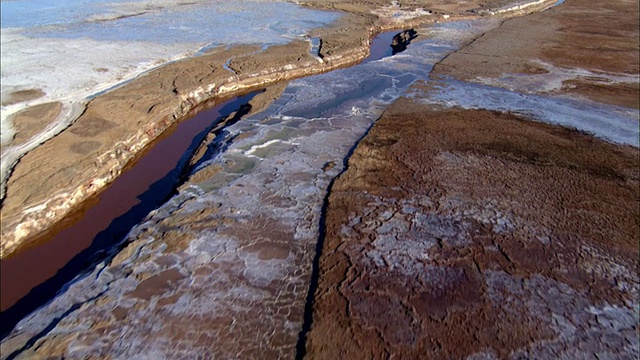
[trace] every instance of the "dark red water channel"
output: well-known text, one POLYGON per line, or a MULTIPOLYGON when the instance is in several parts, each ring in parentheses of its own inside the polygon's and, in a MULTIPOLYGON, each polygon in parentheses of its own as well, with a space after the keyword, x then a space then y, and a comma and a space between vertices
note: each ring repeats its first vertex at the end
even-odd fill
POLYGON ((209 109, 198 112, 192 117, 178 124, 171 134, 156 142, 149 151, 112 183, 97 199, 97 203, 78 216, 79 220, 57 233, 50 240, 0 262, 1 293, 0 334, 3 339, 22 318, 47 302, 67 283, 96 263, 107 258, 114 246, 120 243, 133 226, 141 222, 146 215, 165 201, 173 192, 193 152, 213 126, 233 113, 250 110, 247 104, 256 93, 230 99, 209 109))
MULTIPOLYGON (((0 338, 4 338, 21 319, 53 298, 60 289, 76 277, 117 252, 114 247, 120 243, 133 226, 140 223, 148 213, 159 206, 172 195, 193 152, 213 126, 234 112, 246 112, 251 108, 246 105, 257 92, 230 99, 223 103, 199 112, 192 117, 178 124, 171 134, 156 142, 137 162, 114 181, 98 198, 95 204, 89 204, 84 212, 67 221, 70 225, 40 244, 0 262, 1 301, 0 324, 0 338)), ((378 34, 372 42, 370 55, 363 63, 378 60, 393 54, 390 44, 397 30, 378 34)))

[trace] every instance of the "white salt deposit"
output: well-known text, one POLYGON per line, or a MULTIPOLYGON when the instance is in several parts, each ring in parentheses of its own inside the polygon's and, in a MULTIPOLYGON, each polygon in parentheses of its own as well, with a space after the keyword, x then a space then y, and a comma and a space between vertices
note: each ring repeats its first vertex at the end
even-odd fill
POLYGON ((1 181, 4 185, 9 170, 22 155, 58 133, 75 120, 89 97, 168 62, 198 54, 199 50, 212 48, 219 45, 252 44, 270 45, 286 43, 307 33, 310 29, 328 24, 339 17, 338 13, 316 11, 278 0, 185 1, 173 0, 139 1, 120 1, 92 0, 81 2, 72 2, 60 0, 1 1, 1 96, 5 104, 11 93, 22 90, 39 89, 47 94, 39 98, 15 104, 1 106, 1 143, 3 147, 1 181), (28 107, 54 101, 63 102, 63 111, 54 124, 22 145, 15 147, 7 146, 16 134, 11 119, 14 114, 28 107))
POLYGON ((595 72, 580 68, 572 68, 558 67, 548 63, 536 59, 532 63, 547 71, 545 73, 533 74, 504 74, 499 78, 479 78, 481 82, 488 85, 504 87, 510 89, 518 89, 519 91, 540 93, 560 90, 564 87, 569 86, 564 83, 573 80, 581 80, 596 83, 611 85, 621 83, 639 83, 640 77, 638 74, 613 73, 595 72))
POLYGON ((611 142, 632 145, 638 147, 640 142, 638 124, 639 114, 638 110, 602 104, 589 101, 519 92, 497 87, 474 83, 459 82, 450 78, 437 83, 435 90, 431 91, 428 97, 424 97, 421 101, 426 103, 442 105, 449 107, 457 106, 468 109, 485 109, 489 110, 519 113, 540 121, 572 128, 587 132, 611 142))

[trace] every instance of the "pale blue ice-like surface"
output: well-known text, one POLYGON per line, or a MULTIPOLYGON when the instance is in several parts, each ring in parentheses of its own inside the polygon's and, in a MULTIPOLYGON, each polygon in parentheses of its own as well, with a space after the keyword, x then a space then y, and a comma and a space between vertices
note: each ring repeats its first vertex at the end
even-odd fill
POLYGON ((16 1, 4 1, 0 2, 0 10, 1 28, 27 28, 45 25, 68 24, 83 21, 91 16, 106 12, 108 9, 107 4, 112 3, 123 2, 126 0, 92 0, 76 1, 54 0, 18 0, 16 1))
POLYGON ((261 2, 241 0, 207 2, 182 6, 168 6, 151 10, 141 6, 125 8, 115 6, 113 1, 96 0, 80 3, 56 0, 28 0, 24 1, 2 2, 2 28, 22 27, 24 34, 33 37, 58 38, 74 39, 79 38, 90 38, 94 40, 119 41, 143 41, 167 44, 182 42, 220 44, 280 44, 289 42, 293 38, 304 35, 310 29, 327 25, 340 17, 337 12, 311 10, 291 3, 281 2, 261 2), (99 18, 107 20, 95 21, 99 18))
POLYGON ((612 142, 639 146, 639 114, 638 110, 592 102, 587 100, 582 100, 553 96, 517 92, 502 88, 482 84, 463 82, 452 79, 443 79, 427 97, 421 96, 423 102, 450 106, 458 106, 463 108, 482 109, 519 113, 540 121, 572 128, 587 132, 612 142))

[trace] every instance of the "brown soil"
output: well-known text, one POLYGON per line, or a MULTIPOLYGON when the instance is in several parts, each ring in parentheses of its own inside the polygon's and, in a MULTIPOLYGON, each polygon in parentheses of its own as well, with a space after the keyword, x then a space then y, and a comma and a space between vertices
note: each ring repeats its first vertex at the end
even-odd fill
POLYGON ((46 94, 40 89, 28 89, 26 90, 21 90, 15 91, 9 94, 5 100, 4 98, 1 105, 5 106, 11 105, 36 99, 41 97, 46 94))
MULTIPOLYGON (((640 44, 638 26, 640 20, 637 1, 619 1, 597 2, 586 0, 569 0, 560 5, 543 12, 505 21, 501 27, 485 35, 466 47, 450 56, 434 68, 434 74, 447 75, 464 80, 474 80, 480 77, 499 77, 506 73, 531 73, 531 69, 540 68, 535 62, 540 60, 558 67, 584 69, 603 74, 627 74, 637 76, 640 70, 639 65, 640 44)), ((612 87, 582 78, 576 87, 566 82, 561 92, 583 96, 599 101, 617 105, 638 107, 638 80, 620 84, 613 83, 612 87)))
POLYGON ((51 102, 27 108, 14 115, 13 120, 13 124, 16 130, 16 135, 10 145, 19 145, 25 142, 42 131, 57 118, 62 108, 62 104, 59 102, 51 102))
POLYGON ((578 94, 605 103, 638 109, 640 108, 640 96, 636 96, 640 93, 640 82, 632 83, 602 84, 581 80, 569 80, 564 82, 565 92, 578 94))
POLYGON ((477 110, 436 110, 401 98, 387 111, 353 153, 347 171, 334 183, 329 200, 326 221, 326 237, 320 263, 320 276, 307 348, 310 358, 461 358, 474 355, 480 358, 519 356, 537 358, 605 354, 620 358, 633 357, 638 328, 632 306, 639 283, 636 271, 640 233, 639 149, 609 144, 575 131, 525 120, 513 115, 477 110), (621 311, 607 313, 607 305, 621 311), (616 322, 619 326, 609 327, 607 321, 616 322))

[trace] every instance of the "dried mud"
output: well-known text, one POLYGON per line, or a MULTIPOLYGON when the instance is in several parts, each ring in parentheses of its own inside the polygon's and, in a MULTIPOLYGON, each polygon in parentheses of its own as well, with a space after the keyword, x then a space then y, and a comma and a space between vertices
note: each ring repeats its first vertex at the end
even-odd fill
POLYGON ((348 170, 333 184, 326 212, 326 236, 321 256, 312 327, 307 344, 309 358, 484 358, 549 358, 605 356, 631 359, 637 355, 637 294, 639 281, 636 273, 640 232, 639 149, 608 144, 576 131, 530 121, 517 116, 480 110, 434 109, 403 98, 391 106, 357 148, 348 163, 348 170))
MULTIPOLYGON (((577 74, 562 82, 552 93, 586 97, 593 100, 610 104, 638 108, 639 60, 640 55, 638 24, 640 20, 637 2, 629 1, 593 2, 586 0, 572 0, 545 11, 518 18, 506 20, 501 27, 482 36, 471 44, 450 56, 435 67, 433 75, 445 75, 468 81, 484 81, 488 79, 500 79, 511 74, 538 74, 572 72, 577 74)), ((519 87, 518 81, 504 80, 501 85, 507 87, 519 87)))

